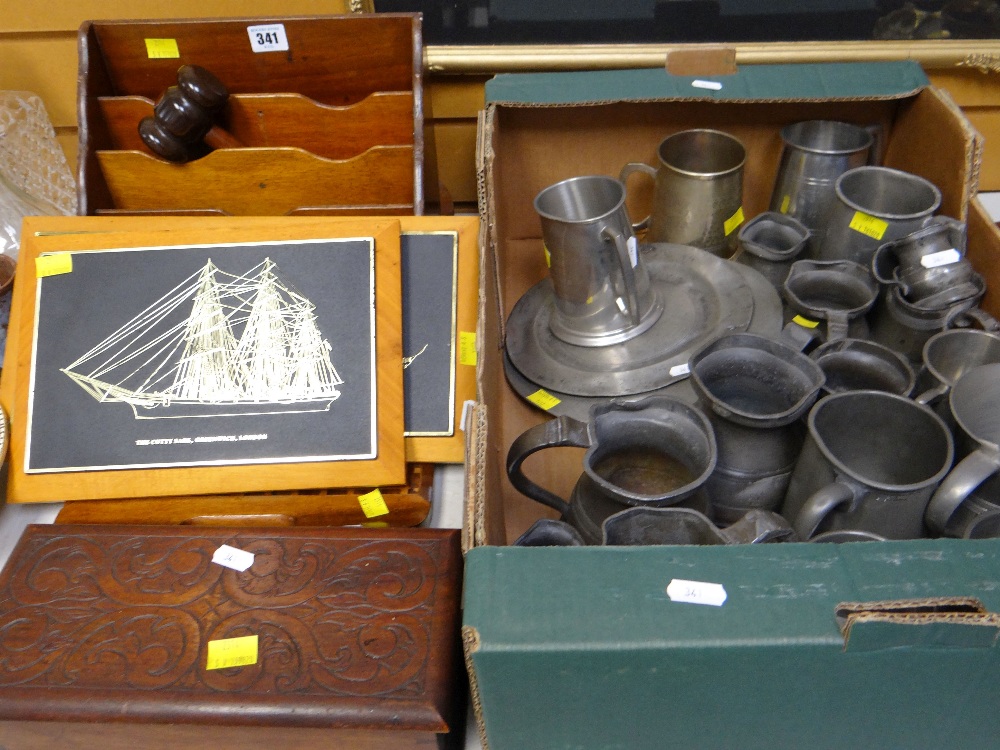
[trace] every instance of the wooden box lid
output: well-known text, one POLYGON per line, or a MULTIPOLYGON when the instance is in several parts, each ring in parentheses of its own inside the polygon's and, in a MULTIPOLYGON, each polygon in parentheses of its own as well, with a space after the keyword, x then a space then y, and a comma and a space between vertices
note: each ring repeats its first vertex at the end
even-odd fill
POLYGON ((440 734, 453 731, 464 693, 458 650, 459 605, 462 563, 457 530, 283 529, 236 529, 174 526, 53 526, 29 525, 0 577, 0 723, 23 727, 43 722, 123 723, 316 728, 440 734), (206 670, 207 642, 257 634, 259 660, 250 666, 206 670), (253 565, 242 573, 211 561, 223 543, 255 554, 253 565))

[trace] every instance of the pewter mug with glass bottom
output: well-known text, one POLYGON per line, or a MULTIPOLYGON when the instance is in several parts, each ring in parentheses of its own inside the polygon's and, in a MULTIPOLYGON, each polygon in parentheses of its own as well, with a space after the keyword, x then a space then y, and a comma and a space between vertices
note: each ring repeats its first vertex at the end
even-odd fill
POLYGON ((892 539, 910 539, 928 536, 923 520, 929 499, 953 464, 954 444, 950 431, 934 410, 901 396, 879 391, 850 391, 821 398, 808 414, 808 435, 791 477, 782 513, 792 524, 800 539, 806 540, 823 531, 853 529, 871 532, 892 539))
POLYGON ((710 510, 702 488, 715 467, 717 457, 715 437, 708 419, 696 408, 678 399, 665 396, 655 396, 633 401, 609 401, 592 406, 588 423, 562 416, 528 429, 512 443, 507 455, 507 474, 513 486, 523 494, 560 512, 563 520, 574 526, 589 545, 601 543, 601 523, 610 515, 629 506, 655 506, 682 505, 704 512, 710 510), (530 480, 523 472, 522 464, 531 455, 541 450, 561 446, 586 447, 582 472, 568 501, 530 480))
POLYGON ((659 165, 655 168, 643 163, 628 163, 622 169, 619 176, 624 183, 632 173, 641 172, 654 178, 653 207, 651 215, 634 226, 637 231, 648 226, 647 241, 681 244, 701 248, 721 257, 731 257, 736 249, 737 231, 743 220, 743 172, 746 155, 745 147, 736 137, 720 131, 707 129, 693 129, 675 133, 662 141, 657 150, 659 165))
POLYGON ((798 220, 816 235, 814 242, 818 242, 824 231, 827 215, 836 198, 835 187, 836 179, 848 170, 870 163, 874 141, 872 130, 848 123, 829 120, 812 120, 788 124, 781 131, 783 146, 769 210, 781 213, 798 220))
POLYGON ((957 512, 975 494, 981 503, 1000 507, 1000 498, 995 494, 1000 486, 993 478, 1000 472, 1000 364, 993 363, 972 368, 963 374, 951 389, 948 399, 961 459, 944 480, 931 499, 926 512, 926 520, 929 527, 936 532, 951 535, 961 535, 963 526, 968 524, 968 519, 956 519, 957 512))
POLYGON ((792 263, 806 250, 812 235, 812 231, 794 218, 772 211, 762 213, 743 225, 738 234, 738 250, 733 260, 756 270, 762 274, 780 294, 792 263))
POLYGON ((570 178, 543 189, 535 198, 534 206, 541 220, 542 236, 549 263, 555 307, 549 323, 552 334, 565 342, 579 346, 604 346, 628 340, 642 333, 655 323, 662 311, 662 304, 650 283, 624 203, 625 193, 623 184, 611 177, 593 175, 570 178))
POLYGON ((776 510, 784 497, 791 471, 803 441, 804 431, 799 419, 811 406, 818 396, 825 377, 818 365, 791 345, 756 334, 726 334, 698 350, 690 359, 691 383, 712 424, 718 446, 718 465, 705 486, 716 518, 731 523, 750 510, 776 510))
POLYGON ((869 267, 873 254, 880 245, 907 235, 927 225, 941 204, 941 191, 928 180, 911 173, 882 166, 861 166, 847 171, 838 178, 835 184, 836 200, 828 211, 825 233, 814 256, 822 260, 850 260, 869 267))

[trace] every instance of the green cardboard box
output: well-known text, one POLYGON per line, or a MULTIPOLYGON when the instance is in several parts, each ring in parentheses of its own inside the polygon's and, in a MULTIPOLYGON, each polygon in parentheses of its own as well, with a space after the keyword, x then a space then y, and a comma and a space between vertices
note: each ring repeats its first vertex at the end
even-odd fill
MULTIPOLYGON (((657 70, 507 75, 490 81, 479 136, 480 207, 484 218, 478 372, 479 400, 469 425, 464 640, 482 741, 491 750, 626 748, 983 748, 1000 746, 1000 671, 995 648, 1000 608, 1000 542, 931 539, 859 545, 784 544, 741 547, 521 548, 508 545, 535 520, 556 514, 516 492, 505 476, 506 451, 518 434, 552 416, 519 397, 506 381, 502 365, 505 320, 520 296, 547 273, 533 197, 543 188, 569 176, 617 173, 626 162, 655 163, 656 147, 665 136, 685 128, 710 127, 733 133, 747 145, 743 207, 747 221, 767 208, 781 150, 780 127, 804 119, 834 119, 881 126, 880 162, 932 180, 944 194, 940 213, 969 221, 969 255, 990 285, 983 307, 995 313, 1000 309, 1000 233, 974 197, 982 140, 945 93, 932 87, 915 62, 745 66, 732 76, 712 77, 720 91, 691 87, 693 80, 657 70), (667 591, 672 583, 691 594, 726 592, 721 606, 672 601, 667 591)), ((580 448, 552 448, 524 463, 527 476, 565 498, 581 473, 580 448)), ((634 218, 647 214, 652 193, 630 187, 629 212, 634 218)))

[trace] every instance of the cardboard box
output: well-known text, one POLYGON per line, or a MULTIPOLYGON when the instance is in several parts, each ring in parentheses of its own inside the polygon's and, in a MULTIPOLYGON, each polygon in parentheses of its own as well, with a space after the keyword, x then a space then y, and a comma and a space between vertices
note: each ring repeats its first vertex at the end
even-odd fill
MULTIPOLYGON (((746 66, 714 92, 690 88, 691 81, 658 70, 498 77, 489 87, 479 132, 481 199, 487 233, 483 255, 478 406, 474 416, 466 481, 471 499, 466 533, 465 648, 484 743, 490 748, 691 748, 994 747, 999 739, 992 685, 999 665, 996 648, 1000 543, 925 539, 872 545, 768 545, 737 547, 515 548, 506 546, 538 518, 554 513, 519 494, 505 478, 505 453, 516 436, 548 417, 515 394, 505 379, 502 362, 505 319, 521 295, 547 273, 532 199, 542 188, 573 175, 616 174, 627 161, 654 163, 655 147, 670 133, 693 127, 713 127, 733 133, 748 146, 743 207, 747 220, 766 209, 778 162, 781 126, 809 118, 883 124, 882 164, 922 175, 942 189, 941 213, 969 220, 970 256, 993 287, 1000 284, 1000 234, 973 197, 983 143, 945 93, 931 88, 915 63, 746 66), (722 584, 728 596, 719 608, 671 601, 665 590, 673 578, 722 584)), ((524 469, 534 481, 566 497, 581 472, 579 449, 558 448, 524 469)), ((628 205, 633 219, 646 215, 651 195, 635 192, 628 205)), ((983 306, 997 312, 997 294, 991 290, 983 306)))

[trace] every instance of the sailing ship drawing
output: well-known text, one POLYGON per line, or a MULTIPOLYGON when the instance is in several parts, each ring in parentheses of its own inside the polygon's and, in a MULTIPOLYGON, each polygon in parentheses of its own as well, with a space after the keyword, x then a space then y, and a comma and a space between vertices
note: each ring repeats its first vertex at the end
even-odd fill
POLYGON ((128 403, 137 419, 225 416, 326 411, 342 395, 336 386, 344 383, 330 359, 331 346, 319 330, 314 304, 281 280, 276 264, 267 258, 243 275, 228 274, 208 259, 205 265, 61 371, 101 403, 128 403))

